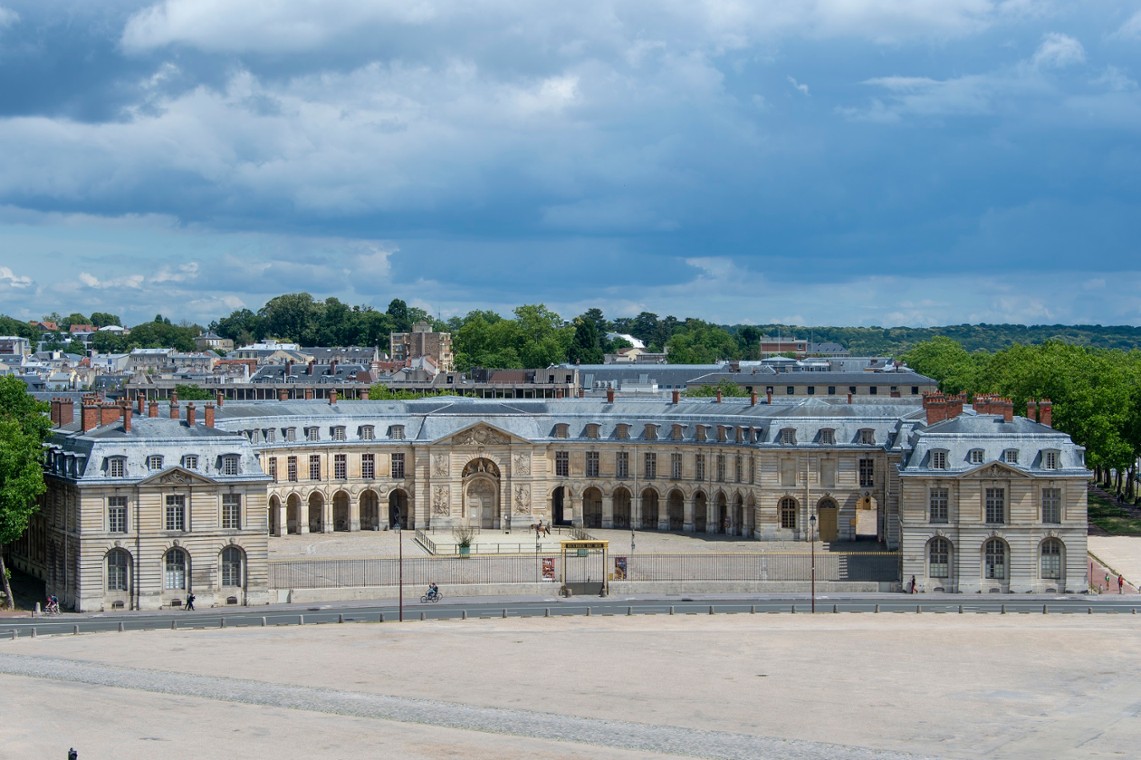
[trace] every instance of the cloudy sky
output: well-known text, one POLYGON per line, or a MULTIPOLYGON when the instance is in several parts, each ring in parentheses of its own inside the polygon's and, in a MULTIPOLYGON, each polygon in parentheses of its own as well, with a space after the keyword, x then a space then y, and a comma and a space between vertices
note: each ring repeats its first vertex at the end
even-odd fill
POLYGON ((442 316, 542 302, 567 317, 597 306, 612 318, 649 311, 721 322, 920 326, 973 322, 1141 324, 1141 0, 618 0, 445 2, 436 0, 0 0, 0 313, 31 319, 52 311, 112 311, 132 324, 155 315, 204 322, 297 290, 383 309, 396 296, 442 316))

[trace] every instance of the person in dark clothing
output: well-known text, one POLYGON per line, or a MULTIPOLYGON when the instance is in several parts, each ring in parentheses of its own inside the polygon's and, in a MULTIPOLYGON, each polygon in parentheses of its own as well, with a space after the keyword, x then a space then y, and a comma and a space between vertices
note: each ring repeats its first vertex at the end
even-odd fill
POLYGON ((194 602, 196 598, 193 593, 189 593, 187 597, 185 608, 186 611, 195 611, 194 602))

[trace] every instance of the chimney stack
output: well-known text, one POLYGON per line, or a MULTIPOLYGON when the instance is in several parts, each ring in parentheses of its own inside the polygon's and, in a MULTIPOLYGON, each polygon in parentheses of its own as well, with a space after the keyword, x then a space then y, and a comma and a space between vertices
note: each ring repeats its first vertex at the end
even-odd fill
POLYGON ((314 400, 314 388, 305 388, 304 392, 304 396, 305 400, 314 400))
POLYGON ((115 423, 122 417, 121 406, 117 404, 107 403, 103 403, 99 405, 100 414, 99 425, 107 425, 115 423))
POLYGON ((215 403, 217 408, 221 409, 224 403, 224 393, 220 390, 216 391, 216 396, 215 403))
POLYGON ((672 391, 672 404, 677 406, 680 402, 680 391, 676 389, 672 391))
POLYGON ((370 392, 370 388, 364 387, 359 392, 359 398, 362 400, 369 400, 370 392))
POLYGON ((288 400, 288 390, 284 388, 280 388, 278 391, 278 401, 284 401, 288 400))
POLYGON ((613 404, 615 399, 615 393, 613 388, 607 388, 607 404, 613 404))
POLYGON ((133 411, 129 403, 125 403, 122 407, 122 419, 124 432, 129 433, 131 432, 132 416, 133 411))
POLYGON ((179 406, 176 398, 172 398, 169 407, 169 415, 170 419, 176 420, 180 418, 179 406))
POLYGON ((196 408, 194 402, 187 402, 186 421, 188 426, 192 428, 196 425, 196 408))
POLYGON ((853 394, 849 392, 847 395, 847 404, 850 405, 852 404, 853 394))
POLYGON ((722 392, 719 388, 716 393, 716 403, 720 404, 722 401, 722 392))
POLYGON ((1028 400, 1027 405, 1026 418, 1031 421, 1037 421, 1037 404, 1035 400, 1028 400))
POLYGON ((1039 423, 1048 427, 1052 427, 1052 401, 1049 399, 1041 399, 1038 404, 1039 410, 1039 423))
POLYGON ((755 390, 751 392, 750 399, 750 405, 755 406, 758 401, 758 395, 755 390))
POLYGON ((141 417, 145 412, 145 394, 139 394, 136 396, 137 408, 137 412, 141 417))
POLYGON ((207 403, 204 408, 204 423, 207 428, 215 428, 215 405, 213 404, 207 403))
POLYGON ((766 403, 769 405, 773 404, 772 403, 772 391, 770 390, 766 390, 766 403))
POLYGON ((84 433, 98 426, 99 413, 99 409, 93 398, 84 398, 82 402, 81 413, 81 429, 84 433))
POLYGON ((329 393, 329 405, 336 405, 338 398, 338 394, 336 389, 332 389, 329 393))
POLYGON ((158 418, 158 404, 157 400, 151 400, 148 404, 147 416, 151 418, 158 418))

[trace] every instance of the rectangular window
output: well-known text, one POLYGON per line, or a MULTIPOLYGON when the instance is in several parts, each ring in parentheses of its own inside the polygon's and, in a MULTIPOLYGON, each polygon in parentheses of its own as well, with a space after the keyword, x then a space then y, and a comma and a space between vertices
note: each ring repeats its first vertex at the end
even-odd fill
POLYGON ((796 445, 796 433, 794 429, 790 428, 785 428, 780 431, 779 442, 785 445, 796 445))
POLYGON ((284 429, 285 437, 286 442, 292 442, 296 440, 296 428, 291 427, 284 429))
POLYGON ((616 479, 629 479, 629 452, 616 452, 616 479))
POLYGON ((947 451, 933 451, 931 455, 931 467, 934 469, 938 469, 942 470, 947 468, 947 451))
POLYGON ((228 493, 222 495, 222 529, 241 529, 241 495, 228 493))
POLYGON ((181 495, 167 495, 165 501, 165 530, 170 531, 186 531, 185 510, 185 497, 181 495))
POLYGON ((949 519, 948 507, 949 499, 948 489, 944 487, 935 487, 930 490, 929 499, 929 520, 933 523, 947 523, 949 519))
POLYGON ((1043 469, 1059 469, 1059 457, 1057 451, 1045 451, 1043 454, 1043 469))
POLYGON ((107 556, 107 591, 128 591, 129 561, 127 553, 121 550, 110 552, 107 556))
POLYGON ((873 386, 869 387, 869 395, 878 395, 878 387, 873 385, 873 386))
POLYGON ((334 454, 334 479, 347 479, 347 455, 343 454, 334 454))
POLYGON ((815 386, 807 386, 806 391, 807 395, 815 395, 815 386))
POLYGON ((859 483, 861 487, 872 487, 875 485, 874 470, 874 460, 870 459, 860 459, 858 463, 859 483))
POLYGON ((827 394, 831 396, 836 394, 836 386, 828 386, 827 390, 827 394))
POLYGON ((794 395, 795 393, 795 387, 790 385, 791 386, 786 386, 786 395, 794 395))
POLYGON ((716 473, 715 478, 717 482, 725 482, 725 454, 717 454, 715 461, 716 473))
POLYGON ((1013 464, 1018 464, 1018 449, 1008 449, 1004 451, 1003 459, 1006 463, 1013 464))
POLYGON ((266 442, 271 442, 271 443, 276 441, 276 429, 272 428, 264 430, 264 438, 266 442))
POLYGON ((1061 488, 1043 488, 1041 498, 1041 518, 1043 523, 1054 524, 1061 524, 1061 488))
POLYGON ((682 457, 681 453, 671 453, 671 479, 676 480, 680 480, 682 477, 682 457))
POLYGON ((306 441, 320 441, 319 428, 315 426, 305 428, 306 441))
POLYGON ((586 477, 595 478, 599 477, 599 452, 593 451, 586 453, 586 477))
POLYGON ((320 455, 309 455, 309 480, 321 480, 321 459, 320 455))
POLYGON ((698 481, 703 481, 705 478, 705 455, 700 453, 695 455, 695 472, 694 479, 698 481))
POLYGON ((743 480, 743 461, 741 455, 737 455, 735 459, 735 481, 740 484, 743 480))
POLYGON ((361 455, 361 477, 364 479, 375 479, 375 455, 370 453, 361 455))
POLYGON ((360 439, 365 440, 374 440, 375 434, 373 425, 365 425, 360 427, 359 434, 360 439))
POLYGON ((107 473, 108 477, 117 478, 125 477, 126 472, 125 459, 121 457, 113 457, 108 460, 107 473))
POLYGON ((404 427, 403 425, 394 425, 389 428, 389 438, 395 440, 403 440, 405 436, 404 427))
POLYGON ((391 477, 394 479, 401 479, 405 478, 405 455, 402 453, 395 453, 391 455, 391 477))
POLYGON ((821 429, 819 436, 819 440, 822 445, 834 445, 835 441, 833 429, 821 429))
POLYGON ((199 461, 197 455, 186 454, 182 458, 182 466, 186 469, 197 470, 199 461))
POLYGON ((995 524, 1001 524, 1005 523, 1005 492, 1003 488, 987 488, 985 491, 985 501, 986 523, 995 524))
POLYGON ((278 479, 277 457, 271 457, 268 461, 269 474, 275 483, 278 479))
POLYGON ((973 449, 969 451, 968 457, 970 464, 982 464, 984 457, 984 451, 981 449, 973 449))
POLYGON ((1044 541, 1041 546, 1040 571, 1042 579, 1061 579, 1062 575, 1062 561, 1061 544, 1055 539, 1044 541))
POLYGON ((555 454, 555 473, 557 477, 569 477, 569 452, 565 451, 557 451, 555 454))
POLYGON ((163 466, 163 455, 149 455, 147 458, 147 468, 150 470, 161 470, 163 466))
POLYGON ((334 426, 331 430, 331 436, 334 441, 346 441, 346 432, 344 426, 334 426))
POLYGON ((114 533, 126 533, 128 529, 127 526, 127 497, 123 496, 113 496, 108 498, 108 531, 114 533))
POLYGON ((222 474, 227 475, 235 475, 239 474, 240 466, 240 457, 237 455, 224 455, 222 458, 222 474))
POLYGON ((287 477, 290 482, 294 482, 298 481, 298 464, 296 456, 289 456, 287 459, 287 477))
POLYGON ((938 578, 945 578, 949 577, 950 543, 941 538, 933 540, 930 544, 930 554, 929 573, 931 577, 938 578))
POLYGON ((644 454, 644 477, 648 480, 656 479, 656 454, 648 452, 644 454))

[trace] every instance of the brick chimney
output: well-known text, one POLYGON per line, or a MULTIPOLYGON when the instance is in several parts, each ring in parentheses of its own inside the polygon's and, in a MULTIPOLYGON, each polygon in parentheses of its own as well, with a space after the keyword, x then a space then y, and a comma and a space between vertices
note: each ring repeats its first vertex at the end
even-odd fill
POLYGON ((72 423, 74 419, 74 400, 67 398, 56 398, 51 400, 51 421, 58 427, 66 426, 72 423))
POLYGON ((194 427, 196 424, 196 408, 194 402, 188 402, 186 410, 186 422, 189 427, 194 427))
POLYGON ((204 423, 207 428, 215 428, 215 404, 207 403, 204 407, 204 423))
POLYGON ((329 405, 336 405, 338 400, 338 394, 336 389, 332 389, 329 393, 329 405))
POLYGON ((1052 427, 1052 401, 1049 399, 1041 399, 1038 404, 1039 410, 1039 423, 1048 427, 1052 427))
POLYGON ((151 418, 158 418, 158 404, 157 400, 151 400, 148 405, 147 416, 151 418))
POLYGON ((304 392, 304 396, 305 400, 314 400, 314 388, 305 388, 304 392))
POLYGON ((1028 400, 1027 405, 1026 418, 1031 421, 1037 421, 1037 402, 1034 400, 1028 400))
POLYGON ((680 402, 680 391, 676 389, 672 391, 671 397, 673 405, 678 405, 680 402))
POLYGON ((607 404, 613 404, 615 399, 615 393, 613 388, 607 388, 607 404))
POLYGON ((720 404, 721 402, 722 404, 722 392, 719 388, 716 393, 716 403, 720 404))
POLYGON ((315 374, 314 373, 316 361, 311 359, 307 365, 306 374, 311 375, 315 374))
POLYGON ((222 409, 224 402, 224 393, 220 390, 216 392, 215 403, 218 409, 222 409))
POLYGON ((926 420, 928 426, 933 425, 948 419, 947 400, 944 394, 935 392, 924 394, 923 399, 923 404, 926 415, 926 420))
POLYGON ((180 418, 180 413, 179 406, 176 399, 172 399, 169 406, 169 415, 170 419, 176 420, 180 418))
POLYGON ((964 395, 960 393, 955 395, 946 397, 946 419, 951 420, 961 415, 966 400, 964 395))
POLYGON ((1008 398, 996 398, 994 406, 994 410, 996 414, 1001 414, 1005 422, 1012 422, 1013 418, 1013 410, 1014 406, 1012 400, 1008 398))
POLYGON ((771 405, 772 403, 772 391, 770 390, 766 390, 766 404, 771 405))
POLYGON ((146 400, 144 394, 139 394, 136 396, 137 412, 141 417, 145 412, 145 404, 146 400))
POLYGON ((81 412, 81 431, 86 432, 97 427, 99 423, 99 408, 93 398, 91 399, 85 398, 82 403, 81 412))
POLYGON ((129 433, 131 432, 132 416, 133 411, 131 406, 126 402, 122 407, 122 414, 123 428, 124 432, 129 433))
POLYGON ((121 406, 110 403, 104 403, 99 406, 100 412, 100 417, 99 426, 116 423, 122 417, 121 406))
POLYGON ((280 388, 282 389, 278 389, 278 401, 284 401, 288 400, 288 390, 284 388, 280 388))
POLYGON ((758 401, 758 395, 755 390, 751 392, 750 399, 750 406, 755 406, 758 401))
POLYGON ((359 398, 362 400, 369 400, 370 389, 366 387, 367 388, 362 388, 359 392, 359 398))

